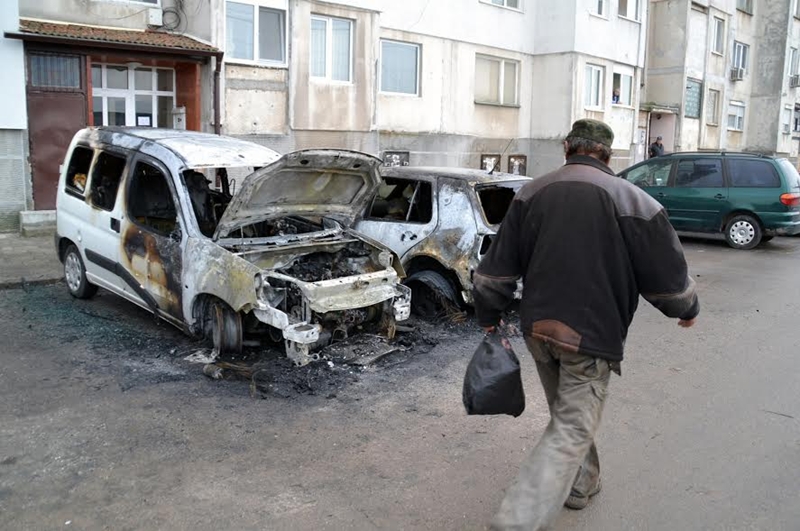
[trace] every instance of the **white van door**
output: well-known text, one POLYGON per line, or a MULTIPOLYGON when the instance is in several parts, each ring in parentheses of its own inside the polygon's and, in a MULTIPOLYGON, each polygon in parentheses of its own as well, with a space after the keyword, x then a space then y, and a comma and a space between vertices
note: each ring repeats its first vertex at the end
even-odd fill
POLYGON ((182 295, 183 248, 186 237, 174 187, 169 171, 159 161, 138 153, 131 163, 123 193, 124 215, 121 220, 121 265, 132 284, 135 279, 145 303, 158 315, 178 325, 183 324, 182 295))

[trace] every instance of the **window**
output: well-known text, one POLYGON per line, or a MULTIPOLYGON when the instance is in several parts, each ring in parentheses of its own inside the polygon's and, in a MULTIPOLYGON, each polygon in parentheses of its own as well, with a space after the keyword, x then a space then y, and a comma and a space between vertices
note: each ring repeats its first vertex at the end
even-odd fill
POLYGON ((701 106, 702 82, 691 79, 687 79, 686 86, 686 99, 684 115, 688 118, 694 118, 699 119, 701 115, 701 106))
POLYGON ((640 0, 619 0, 619 16, 622 17, 638 21, 640 18, 640 0))
POLYGON ((672 160, 658 159, 658 158, 629 171, 625 176, 626 180, 640 187, 667 187, 670 174, 672 167, 672 160))
POLYGON ((793 131, 796 132, 800 132, 800 104, 795 104, 794 111, 794 118, 793 131))
POLYGON ((76 90, 81 88, 81 62, 80 57, 30 53, 29 76, 31 86, 37 88, 60 89, 76 90))
POLYGON ((796 0, 794 12, 794 16, 797 18, 800 18, 800 0, 796 0))
POLYGON ((596 4, 594 13, 597 15, 601 16, 605 16, 606 3, 605 0, 596 0, 596 4))
POLYGON ((177 227, 177 212, 167 180, 163 172, 154 166, 144 162, 138 162, 133 173, 128 191, 128 214, 130 219, 141 226, 163 235, 170 235, 177 227))
POLYGON ((585 72, 585 80, 584 103, 585 107, 590 108, 597 108, 601 107, 603 87, 604 70, 603 67, 592 65, 586 65, 585 72))
POLYGON ((791 105, 785 105, 782 115, 782 133, 787 135, 791 133, 791 126, 793 114, 793 109, 791 105))
POLYGON ((714 28, 712 50, 714 54, 724 55, 725 45, 725 21, 721 18, 714 17, 714 28))
POLYGON ((311 17, 311 52, 310 73, 312 77, 323 78, 334 81, 350 82, 351 78, 352 48, 352 21, 344 19, 315 16, 311 17))
POLYGON ((706 105, 706 119, 707 125, 718 125, 719 121, 719 109, 720 93, 718 90, 710 89, 708 93, 706 105))
POLYGON ((743 131, 745 114, 745 106, 743 102, 731 101, 729 105, 727 126, 729 130, 739 131, 743 131))
POLYGON ((489 2, 494 5, 511 8, 516 9, 520 8, 520 0, 481 0, 485 2, 489 2))
POLYGON ((748 66, 749 54, 749 45, 736 41, 734 43, 734 48, 733 67, 742 69, 747 70, 748 66))
POLYGON ((235 59, 276 63, 286 63, 286 11, 283 10, 230 1, 226 3, 226 50, 228 57, 235 59))
POLYGON ((722 170, 722 159, 707 159, 683 160, 678 162, 675 180, 675 187, 702 188, 716 188, 725 186, 722 170))
POLYGON ((159 68, 133 68, 126 66, 93 64, 91 73, 92 81, 93 125, 153 127, 172 128, 172 112, 175 105, 175 73, 173 69, 159 68))
POLYGON ((525 183, 524 181, 514 181, 501 184, 493 185, 481 185, 476 187, 481 206, 486 222, 490 225, 496 225, 502 222, 511 205, 516 194, 522 187, 525 183))
POLYGON ((789 67, 789 76, 798 75, 800 71, 798 62, 800 61, 800 55, 797 48, 790 48, 789 67))
POLYGON ((476 55, 475 82, 475 103, 482 103, 508 105, 517 105, 517 76, 518 62, 480 55, 476 55))
POLYGON ((763 160, 731 159, 728 162, 728 171, 731 187, 777 188, 781 186, 781 181, 772 163, 763 160))
POLYGON ((92 204, 104 210, 109 211, 113 210, 118 190, 126 163, 126 158, 105 152, 101 152, 98 156, 92 170, 92 176, 90 186, 90 199, 92 204))
POLYGON ((68 192, 72 192, 81 195, 86 191, 87 178, 94 154, 93 150, 83 147, 76 147, 73 151, 67 171, 66 180, 66 188, 68 192))
POLYGON ((381 40, 381 92, 419 95, 420 45, 386 40, 381 40))
POLYGON ((753 13, 753 0, 737 0, 737 9, 746 13, 751 14, 753 13))
POLYGON ((378 195, 374 199, 370 212, 370 217, 379 219, 410 222, 411 223, 428 223, 432 220, 433 200, 432 191, 430 183, 419 181, 385 178, 379 189, 378 195))
POLYGON ((630 75, 615 73, 613 77, 613 87, 612 104, 631 106, 632 104, 632 95, 633 77, 630 75))

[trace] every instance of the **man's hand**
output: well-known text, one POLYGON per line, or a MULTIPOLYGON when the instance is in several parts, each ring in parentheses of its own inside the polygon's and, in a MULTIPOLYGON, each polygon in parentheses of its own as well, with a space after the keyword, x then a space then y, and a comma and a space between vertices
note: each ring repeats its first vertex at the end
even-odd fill
POLYGON ((678 323, 680 327, 686 328, 690 328, 695 324, 696 320, 696 318, 695 318, 688 320, 680 319, 678 323))

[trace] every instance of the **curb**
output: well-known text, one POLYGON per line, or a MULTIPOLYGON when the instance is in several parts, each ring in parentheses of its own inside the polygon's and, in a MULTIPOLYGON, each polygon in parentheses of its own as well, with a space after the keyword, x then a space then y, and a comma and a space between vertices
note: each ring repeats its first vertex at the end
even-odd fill
POLYGON ((63 281, 63 276, 58 278, 54 278, 31 280, 27 280, 23 278, 18 281, 0 281, 0 290, 3 290, 25 288, 29 286, 46 285, 51 285, 59 283, 63 281))

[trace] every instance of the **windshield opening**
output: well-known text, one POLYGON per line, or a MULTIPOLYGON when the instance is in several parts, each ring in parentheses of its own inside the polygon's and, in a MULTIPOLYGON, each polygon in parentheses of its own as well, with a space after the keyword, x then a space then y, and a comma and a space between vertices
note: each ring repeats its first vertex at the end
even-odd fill
POLYGON ((478 194, 485 219, 491 225, 496 225, 501 223, 509 208, 517 191, 524 185, 526 181, 512 182, 485 186, 481 186, 478 190, 478 194))

